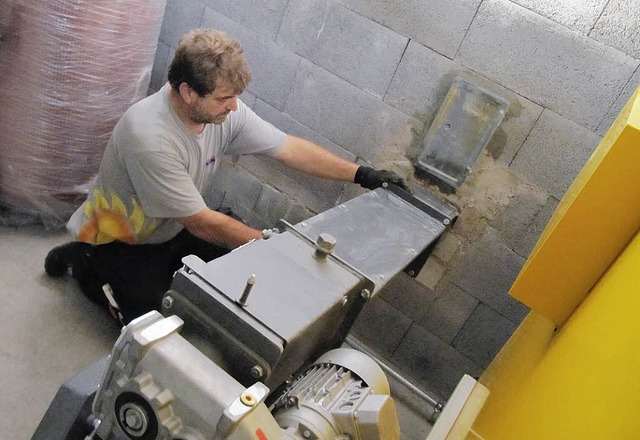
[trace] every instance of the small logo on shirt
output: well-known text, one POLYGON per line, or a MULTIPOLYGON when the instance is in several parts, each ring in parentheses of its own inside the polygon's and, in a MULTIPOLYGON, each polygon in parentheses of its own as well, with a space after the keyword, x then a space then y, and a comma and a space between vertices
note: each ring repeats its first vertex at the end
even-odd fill
POLYGON ((216 159, 216 157, 214 156, 212 156, 206 161, 205 166, 208 166, 214 163, 215 163, 216 159))

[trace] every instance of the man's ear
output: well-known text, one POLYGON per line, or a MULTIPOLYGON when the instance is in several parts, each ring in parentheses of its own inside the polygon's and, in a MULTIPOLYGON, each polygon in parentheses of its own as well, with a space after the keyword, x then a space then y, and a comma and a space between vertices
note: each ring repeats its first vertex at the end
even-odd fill
POLYGON ((195 100, 197 96, 197 94, 186 82, 182 82, 179 87, 179 93, 185 103, 189 105, 193 103, 195 100))

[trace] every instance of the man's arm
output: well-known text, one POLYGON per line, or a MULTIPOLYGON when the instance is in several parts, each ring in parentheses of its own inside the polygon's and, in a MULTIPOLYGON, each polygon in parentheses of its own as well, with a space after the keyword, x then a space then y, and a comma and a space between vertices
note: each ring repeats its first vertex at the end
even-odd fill
POLYGON ((304 173, 323 178, 342 181, 354 182, 355 175, 359 165, 343 158, 305 139, 290 135, 287 136, 283 145, 273 157, 288 166, 304 173))
POLYGON ((394 172, 386 170, 378 170, 351 162, 303 138, 287 135, 283 145, 274 156, 274 158, 295 169, 317 177, 356 183, 367 189, 374 189, 387 184, 396 184, 410 193, 410 190, 403 179, 394 172))
POLYGON ((219 246, 229 249, 233 249, 255 239, 263 238, 261 232, 250 227, 226 215, 208 208, 205 208, 194 215, 177 219, 193 235, 199 238, 219 246))

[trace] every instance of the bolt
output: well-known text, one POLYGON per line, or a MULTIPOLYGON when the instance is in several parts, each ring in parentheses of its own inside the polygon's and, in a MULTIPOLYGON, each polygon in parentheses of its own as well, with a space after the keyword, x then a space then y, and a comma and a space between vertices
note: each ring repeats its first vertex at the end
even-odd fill
POLYGON ((342 299, 342 305, 345 306, 348 304, 348 297, 346 296, 345 295, 342 299))
POLYGON ((127 402, 119 409, 118 416, 126 433, 138 436, 144 434, 147 430, 149 422, 145 410, 135 403, 127 402))
POLYGON ((251 369, 250 371, 251 375, 254 379, 258 379, 262 377, 264 373, 264 372, 263 368, 259 365, 254 365, 251 369))
POLYGON ((165 309, 170 309, 173 307, 174 303, 174 299, 170 296, 163 297, 162 304, 165 309))
POLYGON ((448 218, 444 218, 446 219, 443 219, 443 223, 445 226, 450 224, 450 220, 448 218))
POLYGON ((366 300, 367 300, 370 298, 371 294, 370 290, 366 289, 362 289, 360 293, 362 298, 366 300))
POLYGON ((139 430, 143 425, 143 421, 140 414, 136 411, 132 410, 128 410, 125 415, 125 417, 126 425, 130 428, 135 430, 139 430))
POLYGON ((240 396, 240 402, 246 406, 252 407, 256 405, 257 401, 255 397, 251 394, 247 392, 243 392, 240 396))
POLYGON ((321 233, 318 238, 316 242, 316 250, 315 255, 318 257, 325 257, 333 252, 335 248, 336 244, 336 239, 328 233, 321 233))
POLYGON ((250 293, 255 284, 256 284, 257 278, 255 274, 252 274, 248 279, 244 290, 238 302, 242 307, 246 306, 246 303, 250 293))
POLYGON ((308 430, 304 430, 302 434, 305 439, 311 438, 311 432, 308 430))

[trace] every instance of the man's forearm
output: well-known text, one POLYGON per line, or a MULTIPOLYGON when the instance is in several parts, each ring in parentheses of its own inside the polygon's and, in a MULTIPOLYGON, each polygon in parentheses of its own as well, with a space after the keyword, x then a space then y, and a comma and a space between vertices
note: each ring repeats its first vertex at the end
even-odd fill
POLYGON ((178 219, 192 235, 209 242, 229 249, 233 249, 246 243, 252 240, 261 238, 261 232, 250 227, 224 214, 205 208, 200 212, 192 216, 178 219))
POLYGON ((319 177, 335 180, 353 182, 358 165, 331 152, 305 139, 289 135, 286 140, 281 150, 276 153, 275 158, 290 167, 302 172, 319 177))

